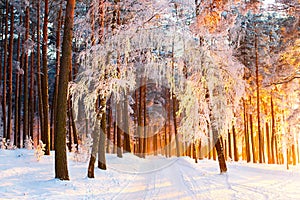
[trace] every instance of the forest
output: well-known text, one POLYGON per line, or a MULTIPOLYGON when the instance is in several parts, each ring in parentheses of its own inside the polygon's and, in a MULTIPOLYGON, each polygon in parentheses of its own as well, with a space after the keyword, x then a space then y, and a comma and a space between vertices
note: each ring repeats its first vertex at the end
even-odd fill
POLYGON ((70 156, 78 162, 85 162, 87 178, 95 178, 96 169, 106 170, 110 168, 106 159, 115 156, 126 160, 130 153, 140 159, 156 156, 172 159, 176 157, 189 157, 197 163, 207 159, 217 161, 220 173, 227 173, 227 163, 240 162, 283 165, 286 169, 300 164, 300 0, 278 0, 270 2, 259 0, 76 0, 0 0, 0 138, 0 148, 4 150, 33 149, 38 158, 53 155, 55 178, 62 180, 71 180, 68 170, 70 156))

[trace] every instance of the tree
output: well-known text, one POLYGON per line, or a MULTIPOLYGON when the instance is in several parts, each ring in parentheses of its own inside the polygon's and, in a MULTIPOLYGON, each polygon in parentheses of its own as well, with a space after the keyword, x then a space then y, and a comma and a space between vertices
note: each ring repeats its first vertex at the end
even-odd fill
POLYGON ((13 50, 14 32, 14 6, 12 5, 10 5, 10 32, 9 49, 8 68, 8 82, 9 80, 8 87, 8 105, 7 132, 7 139, 11 139, 10 138, 12 131, 12 115, 13 117, 12 110, 12 106, 13 86, 12 88, 13 82, 12 83, 13 77, 13 50))
POLYGON ((54 147, 54 141, 53 143, 54 137, 54 133, 56 132, 55 125, 55 119, 57 111, 56 109, 57 107, 58 86, 59 78, 60 60, 61 52, 61 38, 60 38, 62 22, 62 3, 61 1, 59 12, 57 18, 56 38, 56 61, 55 65, 56 71, 54 88, 52 105, 51 116, 52 121, 51 125, 51 139, 52 137, 51 144, 51 149, 53 144, 54 147))
POLYGON ((37 21, 37 44, 36 42, 37 50, 36 69, 36 73, 37 78, 36 83, 37 81, 38 99, 38 108, 39 120, 39 124, 40 128, 39 133, 43 134, 44 132, 44 119, 43 114, 44 116, 43 109, 42 88, 41 69, 41 63, 40 58, 41 60, 40 43, 40 0, 37 0, 36 3, 37 17, 36 15, 37 21))
POLYGON ((68 170, 67 166, 66 143, 66 117, 68 93, 69 72, 72 65, 72 38, 73 34, 74 18, 75 4, 76 0, 68 0, 66 8, 64 26, 64 33, 62 47, 62 53, 61 66, 59 76, 59 88, 57 102, 57 113, 55 125, 56 129, 55 140, 55 178, 58 178, 62 180, 69 180, 68 170))
POLYGON ((42 95, 43 115, 43 123, 44 121, 43 127, 42 140, 45 145, 46 143, 45 149, 45 153, 46 155, 50 155, 50 140, 49 119, 49 114, 48 93, 48 61, 47 57, 48 53, 47 51, 48 43, 48 25, 49 5, 49 1, 45 0, 44 18, 43 27, 43 33, 42 54, 42 63, 43 67, 42 70, 43 73, 41 77, 42 83, 41 82, 42 90, 42 95))
POLYGON ((9 1, 7 0, 5 2, 5 32, 4 49, 3 74, 3 81, 2 104, 3 122, 3 137, 6 138, 7 136, 7 117, 6 113, 7 91, 7 64, 8 46, 8 25, 9 7, 9 1))
MULTIPOLYGON (((24 78, 23 76, 24 82, 24 99, 23 118, 23 137, 21 137, 21 141, 26 138, 24 136, 28 135, 29 134, 28 129, 28 88, 28 68, 29 64, 28 59, 29 61, 28 54, 29 49, 27 48, 26 47, 23 51, 24 57, 24 66, 23 64, 24 70, 24 78)), ((30 12, 29 5, 27 5, 25 13, 25 39, 23 45, 24 47, 24 44, 29 42, 29 34, 30 16, 30 12)))

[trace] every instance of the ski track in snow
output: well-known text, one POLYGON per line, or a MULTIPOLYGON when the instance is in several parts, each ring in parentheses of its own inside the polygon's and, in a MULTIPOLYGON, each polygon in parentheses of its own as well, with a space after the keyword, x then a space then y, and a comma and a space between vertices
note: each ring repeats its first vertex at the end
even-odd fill
POLYGON ((107 162, 108 170, 105 171, 95 168, 95 179, 89 179, 86 177, 87 169, 87 163, 78 163, 71 161, 69 163, 69 174, 72 181, 61 181, 54 179, 53 156, 44 156, 40 162, 35 162, 32 151, 21 150, 9 151, 0 150, 0 199, 57 199, 112 200, 122 200, 126 199, 151 200, 183 199, 194 200, 202 199, 207 200, 224 199, 249 200, 300 199, 300 166, 292 167, 290 171, 285 170, 284 165, 273 165, 249 164, 241 162, 228 162, 228 172, 224 174, 219 174, 217 161, 201 160, 196 165, 191 158, 177 158, 149 157, 145 159, 141 159, 129 154, 120 159, 111 154, 107 155, 107 162))

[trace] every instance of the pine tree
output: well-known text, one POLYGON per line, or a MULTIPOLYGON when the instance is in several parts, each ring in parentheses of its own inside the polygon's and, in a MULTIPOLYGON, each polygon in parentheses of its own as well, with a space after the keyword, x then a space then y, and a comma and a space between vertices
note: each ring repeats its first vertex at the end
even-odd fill
POLYGON ((69 75, 70 69, 72 65, 72 41, 74 20, 75 0, 68 0, 67 3, 65 15, 64 29, 64 33, 62 47, 62 54, 61 67, 59 75, 59 87, 57 103, 57 113, 55 125, 57 132, 55 135, 55 178, 58 178, 62 180, 69 180, 68 170, 67 166, 66 143, 66 122, 67 100, 69 75))

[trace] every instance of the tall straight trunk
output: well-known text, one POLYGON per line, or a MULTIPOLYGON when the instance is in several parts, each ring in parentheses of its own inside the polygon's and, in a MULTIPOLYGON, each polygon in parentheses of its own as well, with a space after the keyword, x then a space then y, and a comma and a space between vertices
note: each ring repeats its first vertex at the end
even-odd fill
POLYGON ((271 162, 269 163, 274 164, 275 162, 275 155, 274 151, 275 145, 275 118, 274 107, 273 100, 273 96, 271 93, 271 127, 272 125, 271 130, 271 162))
POLYGON ((260 91, 259 80, 259 76, 258 55, 258 42, 257 33, 255 33, 255 39, 254 43, 255 47, 255 69, 256 77, 256 84, 257 102, 256 100, 257 108, 257 125, 258 133, 259 149, 258 154, 259 152, 259 163, 262 163, 262 150, 263 152, 262 146, 261 129, 260 109, 260 91))
POLYGON ((70 99, 68 95, 68 101, 67 116, 67 127, 68 143, 68 147, 69 151, 71 151, 73 142, 72 128, 71 123, 70 107, 70 99))
MULTIPOLYGON (((249 115, 250 135, 251 139, 252 151, 253 163, 256 163, 257 162, 255 148, 254 134, 253 127, 253 118, 252 114, 249 115)), ((251 105, 251 96, 249 102, 250 104, 248 105, 251 105)))
MULTIPOLYGON (((21 123, 23 118, 22 117, 22 100, 21 96, 23 92, 22 86, 23 84, 22 78, 24 78, 21 76, 25 74, 20 73, 19 76, 20 77, 19 84, 19 94, 18 105, 18 109, 19 123, 18 130, 17 130, 19 134, 19 140, 20 148, 23 148, 23 138, 25 139, 23 132, 22 130, 21 132, 21 123)), ((26 54, 22 53, 20 59, 20 66, 22 66, 23 68, 24 63, 25 55, 26 54)), ((21 43, 24 44, 24 40, 23 38, 21 43)))
MULTIPOLYGON (((3 13, 3 9, 0 9, 0 34, 1 32, 0 41, 0 61, 1 59, 0 66, 0 89, 2 86, 2 65, 3 49, 3 44, 4 28, 3 19, 4 21, 3 13)), ((2 94, 0 94, 0 103, 2 106, 2 94)), ((3 116, 1 115, 0 115, 1 118, 3 116)), ((0 123, 1 125, 1 121, 0 123)))
POLYGON ((139 134, 138 129, 139 129, 138 124, 138 115, 139 117, 138 111, 139 113, 138 106, 138 90, 135 90, 134 93, 134 102, 135 102, 133 107, 134 113, 133 112, 134 117, 133 122, 134 120, 134 154, 137 155, 138 155, 139 149, 138 150, 139 146, 138 144, 139 140, 139 137, 138 139, 139 134))
POLYGON ((55 177, 64 180, 69 180, 68 170, 67 166, 66 143, 66 117, 68 93, 68 85, 70 69, 72 65, 72 43, 74 19, 75 4, 76 0, 68 0, 67 2, 65 15, 64 30, 62 49, 62 55, 61 66, 59 76, 59 88, 57 100, 57 112, 55 124, 56 129, 55 140, 55 177))
POLYGON ((60 64, 61 44, 60 35, 62 23, 62 3, 61 1, 59 12, 57 18, 56 38, 56 60, 55 64, 56 72, 55 78, 54 91, 52 104, 51 119, 52 123, 51 124, 51 129, 50 133, 51 139, 51 149, 54 149, 54 135, 56 130, 55 127, 55 123, 56 119, 55 119, 57 112, 57 98, 58 90, 59 72, 60 64))
POLYGON ((128 103, 127 92, 125 91, 124 107, 124 111, 123 115, 124 121, 124 151, 127 152, 131 152, 130 141, 129 123, 128 110, 128 103))
POLYGON ((8 46, 8 25, 9 5, 9 1, 7 0, 6 1, 5 6, 6 4, 5 25, 5 32, 4 47, 4 51, 3 70, 3 84, 2 101, 2 105, 3 123, 3 137, 6 138, 7 138, 7 118, 6 111, 7 91, 7 64, 8 46))
POLYGON ((73 143, 76 144, 76 145, 78 149, 78 134, 75 121, 74 118, 74 116, 72 106, 72 101, 71 104, 70 114, 71 122, 72 132, 73 136, 72 134, 73 139, 73 143))
MULTIPOLYGON (((275 134, 275 140, 274 138, 275 142, 275 148, 276 160, 276 164, 280 164, 280 157, 279 159, 280 155, 279 157, 279 152, 277 143, 278 141, 277 142, 278 138, 275 134)), ((275 162, 275 158, 274 156, 274 160, 275 162)))
POLYGON ((158 133, 157 133, 153 135, 153 138, 152 136, 153 141, 152 144, 153 142, 153 147, 154 155, 157 155, 158 153, 158 133))
POLYGON ((111 131, 112 115, 111 102, 111 98, 107 103, 108 116, 107 123, 107 132, 106 130, 107 136, 107 141, 106 152, 109 153, 110 153, 110 149, 111 137, 111 131))
MULTIPOLYGON (((175 133, 176 150, 176 156, 179 157, 180 155, 180 150, 179 137, 177 129, 177 119, 176 115, 177 107, 177 101, 176 97, 174 93, 172 93, 173 112, 172 114, 173 114, 174 133, 175 133)), ((174 67, 174 41, 172 44, 172 73, 175 73, 173 72, 175 68, 174 67)))
MULTIPOLYGON (((4 26, 3 19, 4 21, 3 13, 3 9, 0 9, 0 30, 1 32, 0 41, 1 39, 0 44, 0 61, 1 59, 0 64, 0 88, 2 88, 2 66, 3 50, 3 46, 4 26)), ((2 107, 2 94, 0 90, 0 103, 2 107)), ((2 120, 3 114, 3 109, 0 115, 0 120, 2 120)), ((0 121, 0 125, 2 122, 3 121, 0 121)))
POLYGON ((298 163, 300 163, 300 152, 299 141, 299 137, 300 137, 298 134, 297 147, 297 153, 298 157, 297 155, 298 159, 298 163))
POLYGON ((200 138, 199 145, 199 149, 198 147, 199 151, 199 159, 202 160, 203 160, 204 156, 204 154, 202 146, 202 141, 200 138))
POLYGON ((288 171, 289 169, 289 150, 290 149, 286 148, 286 165, 288 171))
POLYGON ((249 138, 248 123, 247 116, 246 107, 246 103, 244 99, 243 100, 243 109, 244 113, 243 111, 244 125, 244 132, 245 138, 246 154, 247 162, 250 162, 251 161, 250 152, 249 138))
POLYGON ((232 156, 231 143, 231 134, 229 130, 228 131, 228 151, 230 159, 234 158, 232 156))
POLYGON ((292 162, 295 167, 297 161, 296 160, 296 155, 295 142, 292 144, 291 151, 292 149, 292 162))
POLYGON ((237 145, 237 140, 236 136, 237 138, 236 133, 235 127, 233 124, 232 128, 233 136, 233 143, 234 157, 234 161, 238 161, 239 159, 237 145))
MULTIPOLYGON (((117 138, 116 140, 117 130, 117 123, 116 120, 113 124, 113 154, 117 153, 116 152, 117 145, 116 142, 117 138)), ((116 115, 116 112, 115 113, 116 115)))
POLYGON ((8 92, 7 96, 8 104, 8 108, 7 127, 7 139, 10 139, 12 131, 12 98, 13 92, 12 87, 13 81, 12 83, 13 72, 12 67, 13 69, 13 53, 14 29, 14 6, 12 5, 10 5, 10 17, 11 15, 10 22, 10 32, 9 49, 8 68, 8 92))
POLYGON ((168 108, 167 112, 169 113, 167 113, 168 129, 169 145, 169 157, 173 156, 172 155, 172 133, 171 129, 172 131, 171 120, 171 102, 170 93, 168 93, 167 102, 169 110, 168 108))
POLYGON ((144 127, 143 120, 143 114, 142 116, 143 110, 143 104, 142 97, 144 92, 143 85, 143 81, 141 78, 141 85, 139 89, 139 96, 138 113, 138 118, 137 116, 138 125, 137 129, 138 133, 138 141, 139 139, 138 146, 138 155, 141 157, 145 156, 142 154, 143 150, 143 125, 144 127))
POLYGON ((48 61, 47 57, 48 53, 47 54, 48 46, 48 25, 49 5, 49 1, 45 0, 44 16, 43 29, 43 33, 42 54, 42 62, 43 66, 42 71, 43 71, 42 80, 42 93, 43 109, 43 113, 44 121, 43 119, 44 127, 44 131, 42 134, 42 140, 46 146, 45 147, 45 155, 50 155, 50 142, 49 121, 49 113, 48 92, 48 61))
POLYGON ((35 55, 33 51, 31 53, 30 74, 30 83, 29 100, 29 105, 28 103, 29 111, 29 134, 34 141, 37 142, 34 144, 36 144, 40 143, 34 138, 34 105, 34 93, 35 89, 34 82, 34 61, 35 55))
POLYGON ((180 155, 180 150, 179 137, 177 127, 177 116, 176 118, 177 105, 176 98, 174 94, 172 94, 173 98, 172 96, 173 108, 173 115, 174 131, 175 135, 176 149, 176 156, 179 157, 180 155))
POLYGON ((145 83, 146 79, 144 82, 144 93, 142 101, 143 101, 143 117, 144 123, 143 121, 144 127, 143 126, 144 131, 144 135, 143 140, 144 138, 143 147, 143 152, 144 158, 147 152, 147 143, 148 139, 147 132, 147 114, 146 103, 147 89, 147 85, 145 83))
POLYGON ((253 163, 256 163, 257 162, 256 158, 255 145, 254 137, 253 126, 253 118, 252 114, 249 115, 250 125, 249 123, 250 127, 250 133, 251 139, 252 151, 253 163))
POLYGON ((224 146, 225 158, 227 161, 228 157, 228 146, 227 141, 225 138, 223 142, 224 146))
POLYGON ((193 150, 193 158, 195 161, 195 163, 198 163, 197 156, 197 154, 195 142, 194 141, 192 146, 193 150))
POLYGON ((167 132, 167 122, 165 122, 164 129, 164 150, 163 148, 164 152, 164 154, 167 158, 168 156, 168 148, 166 147, 168 147, 167 132))
POLYGON ((100 135, 98 149, 98 168, 103 169, 101 170, 106 170, 106 166, 105 149, 105 142, 107 129, 106 122, 106 98, 104 98, 101 100, 101 104, 103 105, 99 105, 102 107, 103 106, 104 113, 102 114, 101 123, 100 135))
POLYGON ((266 137, 267 151, 268 160, 268 164, 272 164, 271 154, 270 150, 271 152, 270 147, 270 137, 269 124, 270 123, 266 122, 266 137))
POLYGON ((122 155, 122 138, 123 132, 122 127, 124 127, 120 124, 122 124, 122 119, 123 121, 122 117, 123 113, 121 112, 123 112, 121 104, 121 102, 117 102, 116 110, 116 114, 117 130, 117 156, 120 158, 124 157, 122 155))
POLYGON ((167 113, 167 118, 164 125, 165 127, 165 146, 164 148, 166 157, 169 157, 170 156, 168 152, 170 152, 167 150, 169 150, 168 146, 172 145, 169 143, 168 142, 168 137, 170 137, 169 130, 169 112, 170 114, 169 109, 169 100, 168 96, 169 92, 166 88, 165 92, 166 96, 165 94, 166 97, 165 110, 167 113))
MULTIPOLYGON (((41 76, 41 61, 40 42, 41 44, 40 39, 40 0, 36 0, 37 2, 36 8, 37 10, 37 44, 36 42, 37 50, 36 69, 37 84, 38 96, 38 106, 39 122, 39 126, 40 130, 39 133, 42 134, 44 133, 44 126, 43 107, 42 90, 41 81, 42 83, 41 76)), ((42 139, 40 138, 38 137, 38 139, 42 139)))
MULTIPOLYGON (((24 136, 29 134, 28 131, 28 52, 29 51, 25 50, 24 65, 24 99, 23 118, 23 139, 25 138, 24 136)), ((26 28, 25 35, 25 40, 26 42, 29 38, 29 10, 30 12, 29 6, 26 7, 25 24, 25 30, 26 28)))
MULTIPOLYGON (((14 143, 19 149, 20 147, 20 135, 19 128, 20 124, 19 115, 19 89, 20 75, 20 71, 17 71, 15 78, 16 78, 15 83, 15 115, 14 132, 15 132, 14 137, 14 143)), ((17 45, 17 60, 19 63, 21 62, 20 57, 20 44, 21 40, 20 38, 21 36, 19 32, 18 36, 17 45)), ((20 17, 20 21, 22 18, 23 17, 20 17)))

